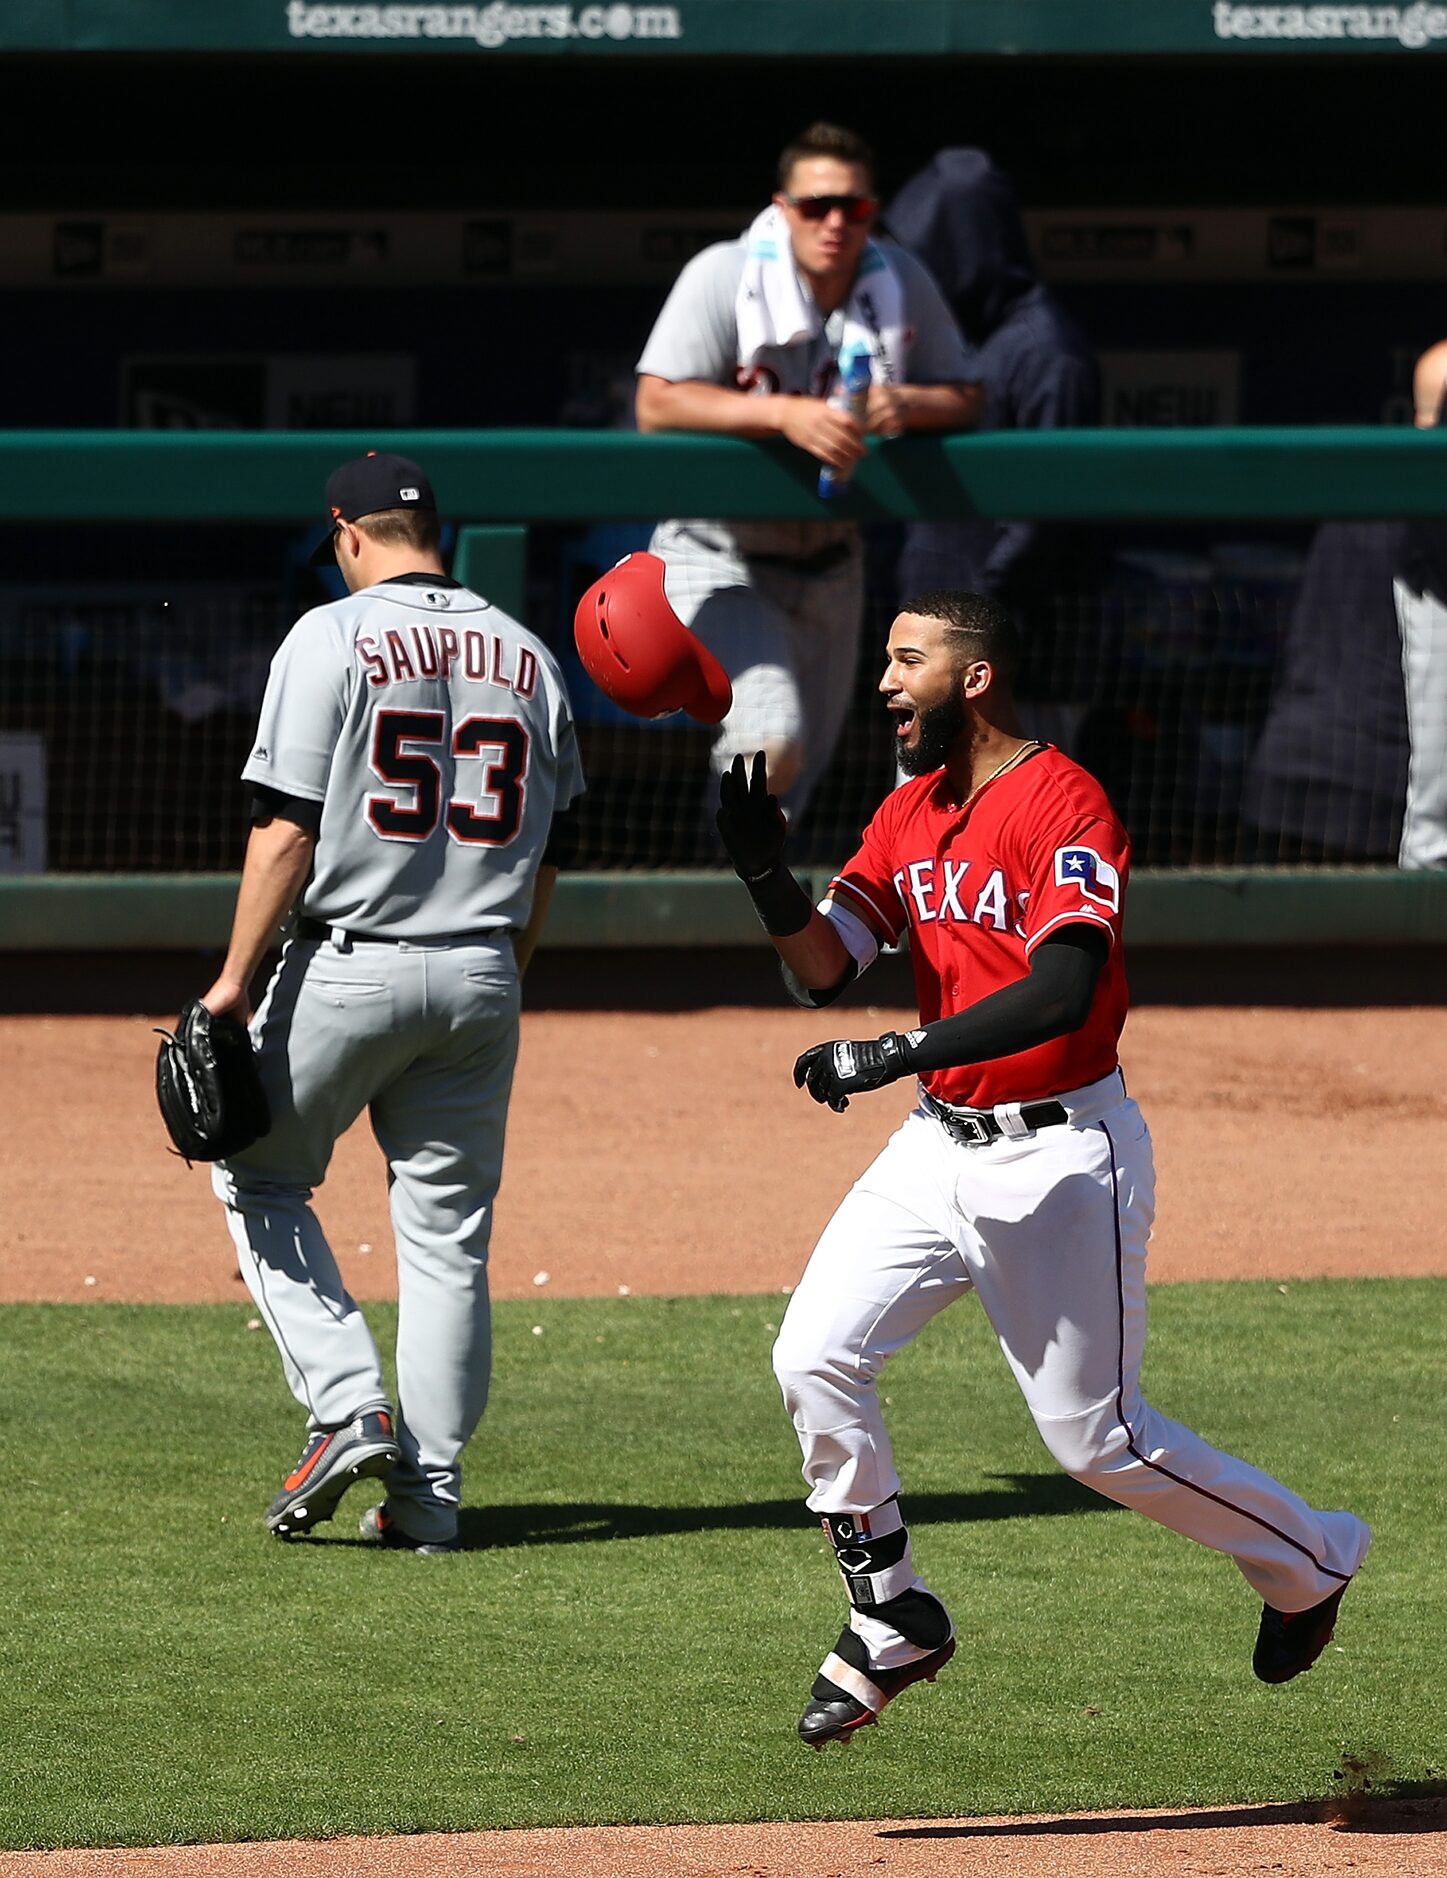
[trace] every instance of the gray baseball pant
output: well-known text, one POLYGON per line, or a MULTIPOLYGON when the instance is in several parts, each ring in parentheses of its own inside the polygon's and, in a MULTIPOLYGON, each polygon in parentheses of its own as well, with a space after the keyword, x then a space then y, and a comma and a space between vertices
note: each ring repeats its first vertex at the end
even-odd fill
POLYGON ((387 1500, 404 1532, 421 1541, 453 1538, 461 1489, 460 1454, 484 1412, 490 1379, 491 1333, 487 1254, 518 1040, 519 986, 509 937, 494 942, 394 943, 295 939, 288 945, 252 1026, 274 1123, 268 1136, 213 1170, 243 1276, 278 1347, 287 1383, 315 1429, 340 1426, 362 1410, 390 1405, 377 1347, 360 1309, 347 1290, 310 1199, 326 1174, 335 1143, 366 1106, 391 1174, 390 1207, 398 1260, 397 1433, 402 1459, 386 1480, 387 1500))

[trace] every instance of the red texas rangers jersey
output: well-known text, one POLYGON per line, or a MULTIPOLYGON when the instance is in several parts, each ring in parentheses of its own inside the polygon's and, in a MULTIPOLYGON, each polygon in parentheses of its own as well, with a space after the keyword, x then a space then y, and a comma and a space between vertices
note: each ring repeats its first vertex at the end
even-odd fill
POLYGON ((1028 974, 1030 950, 1042 939, 1070 924, 1091 924, 1105 930, 1112 941, 1087 1020, 1079 1030, 1008 1058, 927 1072, 920 1080, 937 1100, 978 1107, 1040 1099, 1093 1082, 1117 1067, 1117 1044, 1129 1004, 1119 937, 1129 858, 1128 837, 1097 781, 1061 752, 1049 746, 988 783, 962 807, 944 770, 910 780, 887 797, 865 831, 859 851, 830 885, 829 894, 897 942, 907 928, 922 1022, 951 1016, 1028 974))

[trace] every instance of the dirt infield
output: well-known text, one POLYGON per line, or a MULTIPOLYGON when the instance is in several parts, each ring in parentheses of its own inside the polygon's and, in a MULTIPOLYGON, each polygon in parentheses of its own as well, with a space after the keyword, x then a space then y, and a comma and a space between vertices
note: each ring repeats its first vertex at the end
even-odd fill
MULTIPOLYGON (((833 1206, 910 1104, 905 1085, 881 1091, 837 1117, 793 1090, 789 1072, 796 1052, 829 1032, 818 1015, 800 1011, 715 1009, 691 1013, 542 1011, 527 1016, 491 1261, 495 1296, 532 1295, 541 1273, 554 1294, 765 1292, 792 1284, 833 1206)), ((1155 1280, 1447 1273, 1447 1241, 1429 1168, 1439 1160, 1447 1100, 1447 1016, 1436 1010, 1321 1011, 1160 1007, 1135 1012, 1126 1031, 1125 1070, 1155 1134, 1160 1207, 1151 1261, 1155 1280)), ((7 1122, 0 1144, 0 1299, 196 1301, 238 1297, 232 1254, 205 1168, 190 1169, 169 1154, 153 1098, 154 1018, 0 1017, 7 1122), (57 1137, 86 1144, 57 1179, 57 1137)), ((344 1139, 318 1206, 355 1294, 390 1296, 395 1282, 381 1161, 364 1120, 344 1139)), ((902 1022, 909 1013, 882 1005, 839 1015, 859 1035, 902 1022)))
MULTIPOLYGON (((493 1250, 494 1295, 761 1292, 792 1286, 829 1211, 910 1103, 902 1087, 856 1102, 843 1118, 815 1107, 788 1080, 794 1054, 834 1028, 821 1016, 785 1009, 542 1011, 527 1015, 493 1250)), ((1129 1024, 1123 1061, 1155 1135, 1161 1201, 1152 1261, 1156 1280, 1447 1273, 1447 1245, 1429 1169, 1439 1165, 1447 1086, 1447 1019, 1439 1009, 1307 1010, 1158 1007, 1137 1011, 1129 1024)), ((0 1854, 2 1878, 193 1878, 363 1878, 400 1871, 540 1878, 938 1878, 947 1873, 1143 1878, 1269 1871, 1287 1878, 1426 1878, 1447 1873, 1447 1800, 1383 1803, 1344 1821, 1303 1805, 1092 1817, 500 1833, 283 1845, 0 1854)), ((200 1301, 244 1298, 207 1174, 169 1157, 152 1098, 152 1018, 0 1017, 7 1125, 0 1135, 0 1300, 200 1301), (73 1161, 56 1164, 57 1137, 85 1144, 73 1161)), ((396 1285, 380 1158, 363 1122, 343 1142, 318 1206, 357 1296, 387 1297, 396 1285)), ((897 1007, 853 1007, 841 1021, 850 1034, 871 1034, 913 1015, 897 1007)))
POLYGON ((1384 1803, 1351 1819, 1326 1817, 1318 1807, 1295 1806, 1020 1818, 504 1832, 249 1845, 0 1855, 0 1878, 395 1878, 398 1872, 444 1878, 942 1878, 1029 1878, 1036 1873, 1068 1873, 1071 1878, 1232 1878, 1264 1872, 1275 1878, 1440 1878, 1447 1869, 1447 1800, 1384 1803))

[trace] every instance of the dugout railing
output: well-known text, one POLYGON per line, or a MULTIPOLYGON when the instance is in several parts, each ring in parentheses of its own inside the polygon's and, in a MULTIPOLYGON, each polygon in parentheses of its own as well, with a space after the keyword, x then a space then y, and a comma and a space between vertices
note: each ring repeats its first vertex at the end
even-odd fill
MULTIPOLYGON (((1130 936, 1144 944, 1414 943, 1447 937, 1447 874, 1400 873, 1380 851, 1371 865, 1279 865, 1288 850, 1246 849, 1233 794, 1275 681, 1292 574, 1251 550, 1274 528, 1297 534, 1319 522, 1438 515, 1447 496, 1447 435, 1342 428, 1302 430, 1104 431, 902 440, 874 448, 830 513, 854 515, 884 537, 907 521, 972 515, 1045 521, 1137 544, 1105 582, 1055 597, 1066 644, 1088 650, 1086 677, 1065 673, 1060 688, 1110 733, 1104 759, 1125 796, 1140 858, 1130 936), (1237 528, 1248 538, 1232 569, 1184 556, 1138 539, 1237 528), (1142 784, 1136 723, 1145 715, 1154 744, 1142 784), (1209 744, 1211 777, 1196 760, 1209 744)), ((11 615, 0 611, 0 769, 6 732, 54 721, 58 702, 79 697, 74 620, 43 605, 47 583, 105 593, 116 542, 130 531, 193 529, 201 543, 214 536, 220 573, 238 529, 254 526, 318 532, 318 492, 330 467, 379 441, 357 433, 106 432, 0 433, 0 532, 12 542, 65 542, 65 565, 13 586, 31 595, 25 645, 11 615)), ((707 437, 543 431, 387 433, 386 443, 425 462, 457 527, 453 571, 535 625, 541 560, 550 638, 565 656, 568 590, 589 572, 581 531, 604 556, 662 514, 805 518, 821 515, 812 461, 789 449, 707 437)), ((704 741, 676 719, 658 731, 611 721, 585 693, 579 700, 599 797, 616 821, 597 825, 593 861, 562 880, 549 937, 557 945, 728 944, 758 939, 746 901, 709 849, 703 823, 704 741), (658 804, 697 795, 664 830, 658 804)), ((0 872, 0 950, 191 948, 223 942, 236 878, 194 847, 178 868, 158 848, 136 866, 121 841, 94 852, 78 839, 41 874, 0 872)), ((146 708, 106 666, 72 716, 68 765, 94 771, 84 820, 121 822, 144 760, 132 714, 146 708), (104 736, 116 776, 101 774, 104 736)), ((235 815, 234 755, 202 715, 185 745, 186 774, 145 783, 162 820, 186 807, 202 822, 235 815)), ((877 751, 836 797, 836 824, 817 817, 803 864, 821 880, 887 777, 877 751)), ((195 612, 191 629, 225 636, 233 625, 195 612)), ((890 605, 882 588, 870 598, 875 625, 890 605)))

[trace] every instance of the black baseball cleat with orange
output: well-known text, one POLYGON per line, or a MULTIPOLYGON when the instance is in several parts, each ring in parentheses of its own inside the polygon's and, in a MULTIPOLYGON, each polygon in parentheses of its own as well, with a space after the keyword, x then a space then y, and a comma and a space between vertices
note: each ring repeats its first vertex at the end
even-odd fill
POLYGON ((266 1528, 278 1538, 292 1540, 331 1518, 346 1490, 359 1478, 385 1475, 400 1457, 390 1413, 381 1409, 364 1412, 338 1428, 313 1430, 301 1456, 265 1515, 266 1528))
POLYGON ((875 1723, 883 1709, 905 1689, 920 1680, 932 1682, 956 1651, 956 1640, 951 1633, 939 1647, 911 1663, 892 1669, 870 1668, 864 1642, 852 1629, 845 1627, 833 1652, 827 1657, 812 1688, 810 1700, 797 1728, 803 1742, 819 1750, 836 1740, 846 1744, 857 1730, 875 1723))
POLYGON ((1254 1673, 1263 1682, 1280 1685, 1311 1668, 1333 1636, 1339 1604, 1346 1588, 1345 1584, 1323 1601, 1299 1613, 1285 1613, 1264 1604, 1253 1660, 1254 1673))

